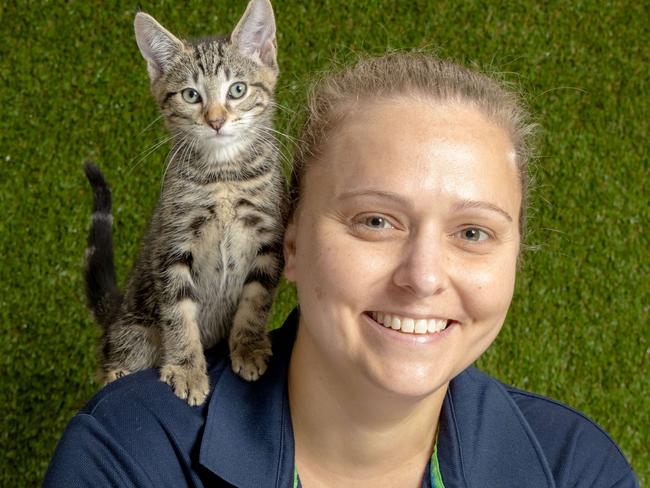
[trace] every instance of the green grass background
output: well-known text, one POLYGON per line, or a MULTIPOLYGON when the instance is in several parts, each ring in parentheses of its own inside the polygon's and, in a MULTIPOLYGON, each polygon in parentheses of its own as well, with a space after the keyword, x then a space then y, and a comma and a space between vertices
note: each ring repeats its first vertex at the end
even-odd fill
MULTIPOLYGON (((606 1, 539 2, 387 1, 275 1, 281 74, 277 98, 287 109, 278 115, 278 128, 295 136, 295 110, 302 106, 307 80, 335 59, 346 60, 358 53, 380 53, 388 49, 429 48, 443 56, 496 73, 521 87, 543 131, 534 167, 535 182, 530 242, 539 248, 527 255, 504 332, 478 364, 504 381, 560 399, 591 416, 615 438, 645 485, 650 481, 648 442, 650 429, 648 315, 648 224, 650 220, 648 197, 648 9, 640 2, 606 1)), ((144 157, 142 153, 164 135, 160 120, 147 129, 157 116, 145 69, 132 34, 132 20, 138 7, 152 14, 176 34, 188 36, 229 32, 245 8, 245 1, 132 2, 3 2, 0 8, 0 408, 0 485, 9 487, 39 485, 61 431, 74 413, 99 388, 94 379, 96 330, 84 306, 81 266, 92 198, 81 168, 86 157, 99 161, 114 189, 116 259, 121 280, 126 276, 159 190, 165 146, 144 157)), ((284 287, 275 308, 274 323, 278 325, 293 303, 292 291, 284 287)))

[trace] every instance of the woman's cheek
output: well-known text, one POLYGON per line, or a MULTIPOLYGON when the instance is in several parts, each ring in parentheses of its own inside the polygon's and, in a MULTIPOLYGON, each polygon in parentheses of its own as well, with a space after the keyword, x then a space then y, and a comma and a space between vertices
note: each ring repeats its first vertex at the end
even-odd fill
POLYGON ((510 260, 499 259, 470 263, 458 264, 456 268, 456 275, 464 295, 464 300, 473 315, 477 319, 481 316, 496 315, 505 316, 510 305, 514 290, 515 274, 515 267, 510 260))
POLYGON ((319 248, 307 272, 320 282, 318 288, 327 290, 328 294, 344 296, 353 301, 361 299, 371 284, 380 280, 382 275, 390 268, 390 257, 382 250, 382 246, 365 242, 355 238, 343 232, 327 232, 315 236, 315 245, 319 248))

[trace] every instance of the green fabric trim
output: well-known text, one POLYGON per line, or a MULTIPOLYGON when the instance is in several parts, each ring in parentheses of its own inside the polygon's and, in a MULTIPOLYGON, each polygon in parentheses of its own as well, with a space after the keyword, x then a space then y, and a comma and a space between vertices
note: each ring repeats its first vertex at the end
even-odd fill
POLYGON ((434 446, 434 451, 431 460, 431 482, 432 488, 445 488, 440 470, 437 453, 437 442, 434 446))
MULTIPOLYGON (((440 470, 437 454, 437 442, 434 446, 434 450, 431 459, 431 470, 430 474, 431 484, 432 488, 445 488, 440 470)), ((293 483, 293 488, 298 488, 298 474, 297 469, 294 464, 293 483)))

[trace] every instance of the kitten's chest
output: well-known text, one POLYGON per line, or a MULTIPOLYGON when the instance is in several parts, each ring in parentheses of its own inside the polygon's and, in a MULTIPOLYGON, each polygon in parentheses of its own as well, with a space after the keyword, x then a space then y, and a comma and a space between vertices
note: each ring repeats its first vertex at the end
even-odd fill
POLYGON ((250 264, 256 253, 259 243, 257 228, 250 223, 261 223, 265 217, 251 213, 251 209, 242 204, 243 196, 236 188, 231 188, 227 187, 206 188, 199 197, 200 204, 195 206, 197 210, 189 222, 191 249, 194 258, 195 272, 208 282, 217 279, 223 281, 225 275, 245 275, 248 271, 250 264))

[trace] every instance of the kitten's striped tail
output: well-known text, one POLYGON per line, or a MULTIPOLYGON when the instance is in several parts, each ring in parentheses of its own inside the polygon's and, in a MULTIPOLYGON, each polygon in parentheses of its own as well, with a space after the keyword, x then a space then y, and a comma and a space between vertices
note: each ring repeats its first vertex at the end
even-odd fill
POLYGON ((110 325, 111 319, 116 312, 121 300, 121 296, 117 284, 113 253, 112 230, 112 202, 110 189, 104 176, 96 165, 90 162, 86 162, 84 168, 85 173, 93 191, 93 211, 86 252, 86 266, 85 271, 86 293, 89 306, 99 324, 105 328, 110 325))

